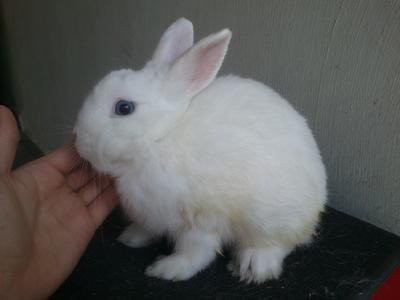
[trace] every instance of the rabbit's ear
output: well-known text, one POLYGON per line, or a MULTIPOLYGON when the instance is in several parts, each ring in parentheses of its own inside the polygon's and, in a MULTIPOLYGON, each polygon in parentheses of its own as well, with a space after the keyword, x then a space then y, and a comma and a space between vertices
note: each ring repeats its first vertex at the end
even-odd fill
POLYGON ((152 60, 153 64, 160 65, 169 64, 174 61, 191 47, 193 46, 193 27, 192 23, 188 20, 184 18, 180 18, 171 25, 169 27, 164 33, 154 53, 152 60))
POLYGON ((175 86, 176 91, 179 94, 183 93, 185 97, 193 97, 209 85, 215 77, 221 66, 224 58, 226 54, 231 37, 231 30, 225 29, 201 40, 187 52, 175 61, 171 68, 168 78, 169 82, 169 86, 175 86))

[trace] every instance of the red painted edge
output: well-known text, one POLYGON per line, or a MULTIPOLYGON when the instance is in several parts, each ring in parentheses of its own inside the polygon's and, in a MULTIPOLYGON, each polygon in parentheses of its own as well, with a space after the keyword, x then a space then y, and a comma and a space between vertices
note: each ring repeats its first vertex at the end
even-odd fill
POLYGON ((391 273, 389 277, 379 286, 377 290, 372 296, 369 300, 399 300, 400 298, 400 266, 395 269, 395 271, 391 273))

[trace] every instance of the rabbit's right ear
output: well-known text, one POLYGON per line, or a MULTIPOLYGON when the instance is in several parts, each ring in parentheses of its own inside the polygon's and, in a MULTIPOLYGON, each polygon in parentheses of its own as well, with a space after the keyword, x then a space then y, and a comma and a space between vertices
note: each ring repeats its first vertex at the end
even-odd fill
POLYGON ((169 72, 168 77, 167 85, 171 90, 171 92, 177 95, 183 95, 184 98, 191 98, 207 87, 215 78, 222 64, 224 58, 227 52, 229 43, 232 35, 230 30, 225 29, 200 40, 194 47, 193 47, 173 63, 169 72))
POLYGON ((184 18, 180 18, 171 25, 169 27, 162 36, 153 56, 152 61, 155 65, 164 65, 169 64, 173 62, 191 47, 193 46, 193 27, 192 23, 188 20, 184 18))

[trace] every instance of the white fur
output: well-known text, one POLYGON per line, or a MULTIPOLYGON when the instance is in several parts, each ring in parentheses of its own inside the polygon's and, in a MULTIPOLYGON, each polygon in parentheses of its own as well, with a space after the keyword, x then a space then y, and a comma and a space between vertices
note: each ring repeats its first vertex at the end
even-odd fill
MULTIPOLYGON (((227 76, 214 79, 225 55, 231 34, 227 29, 202 40, 173 61, 152 60, 141 71, 123 70, 111 73, 98 84, 81 109, 75 129, 77 135, 76 146, 80 154, 99 170, 114 175, 124 210, 137 223, 124 231, 119 240, 130 246, 144 246, 154 237, 166 235, 176 243, 174 253, 157 261, 146 270, 146 274, 166 279, 181 280, 189 278, 207 266, 224 245, 232 245, 234 258, 229 268, 243 280, 260 283, 270 278, 277 278, 281 272, 283 260, 296 246, 310 241, 326 200, 326 174, 317 146, 304 118, 284 99, 270 88, 259 82, 234 76, 227 76), (119 98, 130 99, 138 104, 132 115, 122 117, 113 115, 114 104, 119 98)), ((168 36, 174 36, 174 30, 187 33, 186 46, 192 36, 187 22, 180 21, 185 30, 175 23, 167 30, 168 36)), ((169 44, 164 34, 161 42, 169 44)), ((159 51, 156 57, 164 57, 159 51)), ((178 49, 186 48, 178 45, 178 49)))
POLYGON ((151 232, 144 230, 146 229, 134 223, 131 223, 130 225, 126 227, 122 233, 118 238, 118 242, 119 241, 127 246, 135 248, 138 248, 145 247, 151 244, 151 243, 155 238, 155 237, 151 232))

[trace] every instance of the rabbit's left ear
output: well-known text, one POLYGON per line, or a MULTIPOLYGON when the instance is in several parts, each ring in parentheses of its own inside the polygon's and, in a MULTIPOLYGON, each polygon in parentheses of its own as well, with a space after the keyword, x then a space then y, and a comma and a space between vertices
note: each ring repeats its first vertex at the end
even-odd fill
POLYGON ((157 65, 162 65, 169 64, 176 60, 180 56, 191 47, 193 46, 193 27, 192 23, 188 20, 184 18, 180 18, 171 25, 169 27, 164 33, 153 55, 152 62, 157 65))
POLYGON ((174 90, 177 95, 183 94, 184 98, 191 98, 207 87, 215 78, 222 64, 224 58, 227 52, 229 43, 232 35, 230 30, 225 29, 201 40, 194 46, 180 57, 174 62, 168 75, 168 86, 174 90))

